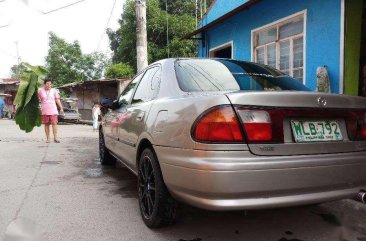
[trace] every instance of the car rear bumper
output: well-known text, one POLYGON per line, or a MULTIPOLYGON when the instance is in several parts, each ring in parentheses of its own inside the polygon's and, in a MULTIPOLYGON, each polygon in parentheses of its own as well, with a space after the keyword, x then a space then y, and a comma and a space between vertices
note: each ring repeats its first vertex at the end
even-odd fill
POLYGON ((256 209, 299 205, 316 203, 352 197, 361 189, 366 188, 366 152, 360 152, 332 154, 270 157, 256 156, 247 151, 208 151, 173 148, 156 146, 155 150, 159 159, 164 180, 171 194, 177 199, 197 207, 214 210, 256 209))

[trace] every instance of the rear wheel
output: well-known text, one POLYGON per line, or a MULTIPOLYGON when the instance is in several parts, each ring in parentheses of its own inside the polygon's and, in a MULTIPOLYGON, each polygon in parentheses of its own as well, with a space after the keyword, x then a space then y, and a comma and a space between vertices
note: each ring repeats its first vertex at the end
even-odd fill
POLYGON ((116 159, 112 156, 107 148, 106 149, 104 137, 102 129, 99 129, 99 149, 100 161, 102 165, 115 165, 116 163, 116 159))
POLYGON ((149 147, 141 153, 138 165, 138 190, 140 211, 144 222, 150 228, 156 228, 172 224, 176 214, 176 201, 172 198, 167 189, 163 180, 161 170, 155 154, 149 147))

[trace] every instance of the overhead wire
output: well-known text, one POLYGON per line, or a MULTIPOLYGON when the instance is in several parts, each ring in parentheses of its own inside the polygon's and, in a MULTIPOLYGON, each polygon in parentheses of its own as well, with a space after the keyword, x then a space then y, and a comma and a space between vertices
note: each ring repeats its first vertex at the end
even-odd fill
POLYGON ((110 12, 110 14, 108 18, 108 19, 105 29, 103 29, 103 31, 100 37, 97 47, 97 51, 99 51, 100 45, 106 30, 108 28, 113 12, 116 4, 116 0, 114 0, 112 8, 110 12))
POLYGON ((77 1, 73 3, 67 5, 54 9, 47 12, 45 12, 41 11, 41 13, 45 15, 61 10, 69 7, 80 3, 85 1, 87 0, 80 0, 78 1, 77 1))

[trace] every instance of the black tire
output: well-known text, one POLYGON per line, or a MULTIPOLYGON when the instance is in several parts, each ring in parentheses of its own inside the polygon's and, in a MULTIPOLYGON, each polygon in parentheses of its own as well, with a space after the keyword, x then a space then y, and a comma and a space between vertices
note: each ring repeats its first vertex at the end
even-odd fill
POLYGON ((140 156, 138 164, 138 189, 139 203, 142 219, 149 228, 156 228, 172 224, 175 218, 176 214, 177 203, 171 196, 164 183, 160 167, 156 155, 150 148, 146 148, 140 156))
POLYGON ((109 151, 106 147, 105 144, 104 137, 102 129, 99 129, 99 151, 100 161, 102 165, 109 165, 114 166, 116 163, 116 159, 111 155, 109 151))

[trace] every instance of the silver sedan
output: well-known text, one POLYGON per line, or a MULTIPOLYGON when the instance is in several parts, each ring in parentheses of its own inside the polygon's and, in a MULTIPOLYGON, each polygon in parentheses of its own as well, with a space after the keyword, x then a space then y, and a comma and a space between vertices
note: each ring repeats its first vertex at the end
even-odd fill
POLYGON ((167 59, 152 64, 134 78, 113 104, 103 120, 100 129, 100 159, 103 164, 115 164, 117 159, 138 176, 138 190, 140 210, 145 224, 152 228, 170 224, 174 221, 177 200, 200 208, 212 210, 230 210, 270 208, 318 203, 351 197, 366 187, 366 98, 313 92, 298 81, 270 67, 253 63, 224 59, 167 59))

